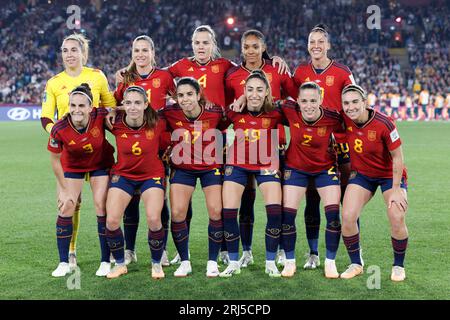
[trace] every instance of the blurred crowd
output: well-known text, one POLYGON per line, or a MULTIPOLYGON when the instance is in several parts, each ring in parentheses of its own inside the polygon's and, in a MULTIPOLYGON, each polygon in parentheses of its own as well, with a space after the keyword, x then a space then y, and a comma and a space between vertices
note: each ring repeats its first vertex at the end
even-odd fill
MULTIPOLYGON (((402 4, 409 1, 377 1, 381 11, 381 30, 368 30, 366 23, 369 14, 365 12, 371 1, 339 0, 330 1, 314 0, 306 1, 280 0, 231 0, 206 2, 195 0, 177 0, 103 1, 86 0, 80 1, 81 13, 80 29, 91 41, 88 65, 101 69, 107 76, 112 88, 114 87, 114 72, 129 64, 131 42, 137 35, 148 34, 153 38, 156 48, 156 61, 161 68, 183 57, 192 55, 191 40, 192 31, 200 24, 210 24, 216 32, 222 53, 236 62, 240 61, 240 35, 248 28, 260 29, 266 36, 269 54, 284 57, 293 72, 298 63, 309 60, 306 47, 308 33, 316 23, 326 23, 331 36, 331 49, 329 56, 348 66, 352 71, 356 81, 371 93, 371 103, 400 119, 431 119, 448 117, 446 110, 450 102, 449 48, 450 40, 450 2, 437 0, 427 1, 427 5, 415 6, 402 4), (399 49, 407 61, 400 61, 398 55, 390 54, 393 47, 399 49), (235 23, 229 26, 225 21, 227 17, 235 17, 235 23)), ((65 9, 72 4, 68 1, 15 0, 2 2, 0 16, 0 103, 29 103, 40 104, 46 82, 51 76, 63 70, 59 50, 63 38, 74 31, 67 28, 66 20, 69 16, 65 9)))

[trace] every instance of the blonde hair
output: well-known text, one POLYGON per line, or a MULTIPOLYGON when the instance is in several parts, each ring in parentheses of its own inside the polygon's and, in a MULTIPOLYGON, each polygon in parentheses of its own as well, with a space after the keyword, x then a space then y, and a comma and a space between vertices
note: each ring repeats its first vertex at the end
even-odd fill
POLYGON ((212 53, 212 59, 216 59, 221 57, 221 54, 217 44, 216 34, 215 33, 211 27, 212 26, 206 25, 199 25, 194 31, 192 37, 192 43, 194 42, 194 38, 197 33, 202 32, 206 32, 210 34, 211 36, 212 42, 214 47, 212 53))
MULTIPOLYGON (((124 83, 126 84, 134 83, 138 76, 136 65, 132 58, 125 72, 124 77, 124 83)), ((150 46, 150 48, 153 52, 153 56, 151 60, 151 62, 152 66, 156 66, 155 53, 155 48, 153 40, 148 36, 146 35, 140 35, 133 40, 132 47, 134 47, 135 43, 142 40, 148 42, 150 46)))
POLYGON ((61 50, 65 41, 72 40, 78 42, 79 45, 81 49, 82 55, 82 63, 83 67, 87 63, 89 55, 89 41, 83 34, 79 34, 75 33, 66 37, 65 37, 62 43, 61 50))

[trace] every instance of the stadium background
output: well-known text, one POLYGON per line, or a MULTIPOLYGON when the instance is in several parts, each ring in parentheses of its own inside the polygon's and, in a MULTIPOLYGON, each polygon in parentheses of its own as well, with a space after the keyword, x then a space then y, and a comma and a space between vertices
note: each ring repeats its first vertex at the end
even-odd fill
MULTIPOLYGON (((391 259, 388 224, 379 194, 362 215, 362 244, 367 265, 378 265, 382 271, 381 290, 369 290, 366 284, 369 274, 350 282, 328 281, 322 276, 322 269, 309 272, 300 270, 294 279, 277 283, 263 275, 263 206, 258 194, 255 242, 256 265, 231 280, 208 281, 204 275, 207 217, 201 192, 195 192, 193 230, 191 240, 194 274, 191 278, 181 280, 171 277, 173 267, 169 268, 167 280, 157 283, 150 281, 145 233, 145 223, 141 223, 138 241, 139 263, 125 279, 115 282, 106 282, 93 276, 97 262, 97 240, 90 191, 85 187, 79 247, 79 262, 82 272, 81 290, 68 290, 64 279, 51 279, 50 273, 58 259, 54 239, 54 180, 45 148, 47 136, 38 122, 21 121, 39 118, 39 108, 46 81, 62 69, 59 48, 63 37, 74 31, 67 29, 67 6, 74 4, 69 1, 3 1, 0 16, 0 120, 19 120, 0 123, 0 227, 0 299, 32 298, 55 299, 63 298, 212 299, 331 299, 448 299, 450 290, 448 235, 449 216, 444 194, 450 177, 447 166, 450 129, 447 121, 400 123, 399 130, 403 140, 409 175, 409 195, 411 207, 407 217, 412 240, 407 255, 408 280, 402 284, 393 284, 388 281, 391 259)), ((449 73, 450 1, 353 1, 349 0, 321 1, 220 1, 204 2, 188 0, 152 1, 92 1, 76 2, 82 8, 79 32, 84 32, 91 41, 89 65, 103 70, 114 89, 114 72, 129 63, 131 42, 138 34, 148 34, 155 40, 157 65, 163 67, 191 53, 190 36, 198 24, 210 24, 217 33, 222 55, 236 62, 240 61, 240 36, 246 29, 257 28, 266 35, 269 53, 285 58, 291 69, 308 58, 306 47, 307 35, 312 26, 320 22, 327 24, 331 35, 331 57, 350 67, 357 82, 377 97, 375 106, 388 111, 393 99, 402 104, 409 95, 417 105, 422 91, 429 91, 432 107, 440 94, 444 99, 444 108, 449 105, 450 81, 449 73), (367 6, 377 4, 382 11, 381 30, 367 30, 367 6), (235 19, 233 26, 226 23, 228 16, 235 19)), ((297 219, 298 237, 297 264, 301 265, 306 247, 301 209, 297 219)), ((336 263, 342 272, 348 259, 342 242, 336 263)), ((169 241, 170 254, 174 252, 173 243, 169 241)), ((320 252, 324 252, 322 232, 320 252)))

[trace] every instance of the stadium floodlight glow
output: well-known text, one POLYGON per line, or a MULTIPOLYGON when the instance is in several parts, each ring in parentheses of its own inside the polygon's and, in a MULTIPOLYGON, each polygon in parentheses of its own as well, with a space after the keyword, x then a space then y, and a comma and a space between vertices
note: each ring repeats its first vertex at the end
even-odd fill
POLYGON ((226 19, 226 23, 231 26, 235 23, 235 19, 233 17, 229 17, 226 19))
POLYGON ((402 18, 400 17, 398 17, 394 20, 398 23, 401 23, 402 22, 402 18))

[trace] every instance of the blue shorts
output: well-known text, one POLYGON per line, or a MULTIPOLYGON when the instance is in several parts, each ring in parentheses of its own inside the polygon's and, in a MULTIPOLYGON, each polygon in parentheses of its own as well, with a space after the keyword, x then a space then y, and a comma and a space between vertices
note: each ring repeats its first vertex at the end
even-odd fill
POLYGON ((84 179, 88 180, 90 178, 88 177, 103 176, 109 176, 110 169, 98 169, 100 170, 96 170, 88 172, 64 172, 64 176, 65 178, 78 179, 84 179))
POLYGON ((349 163, 350 163, 350 157, 349 148, 349 144, 347 143, 336 143, 336 147, 335 149, 337 153, 338 157, 337 161, 338 165, 349 163))
MULTIPOLYGON (((375 193, 379 185, 383 193, 388 190, 392 189, 393 179, 391 178, 371 178, 356 172, 357 171, 352 171, 349 178, 349 184, 356 184, 374 193, 375 193)), ((403 176, 402 178, 400 187, 407 190, 407 181, 403 176)))
POLYGON ((247 184, 249 176, 254 175, 258 184, 259 185, 266 182, 276 182, 281 183, 280 174, 278 170, 270 170, 266 169, 258 170, 250 170, 236 166, 226 165, 224 175, 224 182, 229 181, 237 183, 242 185, 245 187, 247 184))
POLYGON ((220 168, 215 169, 211 170, 205 170, 199 171, 193 170, 177 169, 171 168, 170 184, 181 184, 190 186, 195 187, 198 179, 200 179, 202 189, 212 185, 222 185, 222 169, 220 168))
POLYGON ((339 185, 339 178, 335 167, 333 166, 328 170, 324 170, 320 172, 316 173, 309 173, 298 170, 293 168, 287 167, 285 168, 283 178, 283 185, 289 185, 307 188, 310 184, 311 179, 314 187, 319 188, 334 185, 339 185))
POLYGON ((131 196, 135 195, 135 192, 140 190, 141 195, 147 190, 151 188, 159 188, 165 191, 165 177, 154 178, 146 180, 141 181, 131 180, 119 175, 112 175, 110 182, 109 188, 119 188, 127 193, 131 196))

